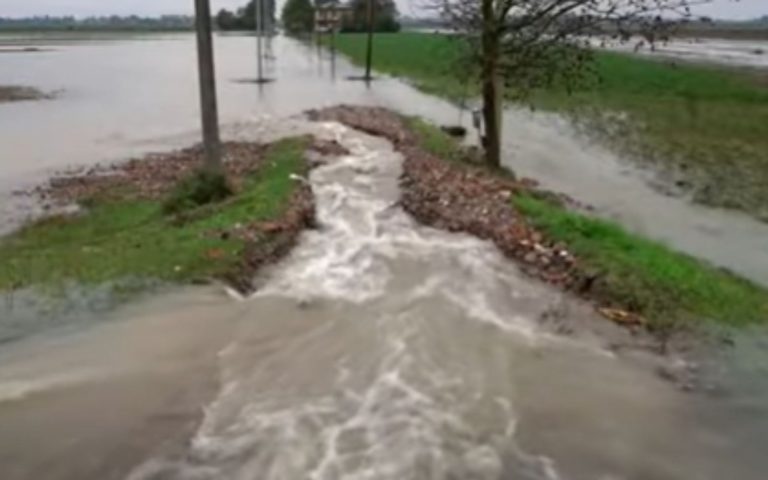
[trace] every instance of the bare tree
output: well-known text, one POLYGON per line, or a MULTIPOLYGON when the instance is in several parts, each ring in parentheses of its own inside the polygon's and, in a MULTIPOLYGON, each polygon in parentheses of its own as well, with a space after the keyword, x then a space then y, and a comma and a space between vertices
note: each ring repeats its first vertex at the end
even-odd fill
POLYGON ((483 143, 487 164, 499 168, 501 160, 502 104, 505 96, 520 100, 526 99, 534 89, 560 84, 569 90, 590 74, 594 48, 607 41, 628 41, 636 35, 651 44, 663 37, 670 27, 691 17, 691 5, 707 3, 711 0, 427 0, 448 24, 467 41, 469 59, 479 73, 482 89, 484 133, 483 143))

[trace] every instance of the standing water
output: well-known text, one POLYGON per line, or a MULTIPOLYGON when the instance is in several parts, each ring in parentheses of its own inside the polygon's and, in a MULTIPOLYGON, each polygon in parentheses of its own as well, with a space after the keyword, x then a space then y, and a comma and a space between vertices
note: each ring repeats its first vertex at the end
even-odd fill
MULTIPOLYGON (((252 297, 235 301, 210 288, 183 291, 119 309, 94 328, 39 337, 3 346, 0 352, 0 476, 3 480, 328 479, 416 480, 597 479, 762 479, 767 466, 762 450, 767 429, 764 394, 713 397, 683 393, 656 374, 654 360, 616 357, 605 342, 622 342, 626 333, 597 320, 587 307, 525 277, 489 243, 416 225, 397 205, 401 158, 388 144, 333 124, 295 127, 340 141, 351 153, 313 171, 310 180, 316 196, 320 229, 305 234, 292 255, 259 278, 262 289, 252 297), (545 325, 554 315, 578 333, 571 337, 553 335, 545 325)), ((151 149, 185 145, 195 138, 194 88, 191 84, 191 37, 179 36, 157 43, 137 41, 57 47, 57 51, 10 60, 27 66, 0 76, 49 89, 67 88, 58 101, 1 107, 0 124, 4 157, 20 161, 2 164, 3 178, 31 176, 68 164, 97 162, 151 149)), ((252 39, 226 38, 219 42, 220 81, 227 135, 251 138, 267 135, 262 113, 282 116, 337 102, 384 104, 447 121, 454 114, 450 106, 390 79, 368 88, 340 80, 351 67, 338 60, 335 71, 311 49, 281 38, 275 43, 277 83, 263 89, 231 81, 250 77, 252 39)), ((537 116, 515 140, 552 162, 578 140, 558 139, 548 157, 542 135, 559 131, 557 122, 537 116)), ((589 151, 570 152, 575 162, 611 162, 609 157, 586 158, 589 151)))

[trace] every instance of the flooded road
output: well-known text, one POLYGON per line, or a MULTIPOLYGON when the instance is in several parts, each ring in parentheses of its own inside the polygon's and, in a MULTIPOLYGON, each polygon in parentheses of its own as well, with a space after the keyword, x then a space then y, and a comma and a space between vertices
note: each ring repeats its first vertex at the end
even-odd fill
MULTIPOLYGON (((0 234, 18 226, 18 211, 36 212, 30 201, 10 195, 11 190, 31 185, 62 167, 125 159, 130 155, 185 146, 198 140, 197 97, 193 36, 185 34, 76 41, 71 38, 47 43, 39 38, 26 43, 51 50, 35 53, 4 54, 0 59, 0 84, 31 85, 47 92, 61 91, 57 100, 0 105, 0 234)), ((631 229, 768 285, 768 226, 739 213, 692 205, 684 199, 664 196, 650 186, 646 176, 602 146, 587 139, 558 115, 510 109, 506 114, 505 163, 519 173, 540 180, 545 187, 566 193, 596 207, 598 214, 617 220, 631 229)), ((469 123, 469 114, 461 115, 454 105, 420 92, 400 81, 383 77, 370 86, 345 79, 359 71, 342 58, 333 58, 328 52, 279 37, 268 47, 273 59, 267 63, 268 73, 278 82, 259 87, 246 82, 256 75, 254 38, 238 36, 218 36, 216 44, 220 106, 225 135, 231 137, 268 127, 272 118, 296 115, 308 109, 345 103, 386 106, 408 114, 420 115, 440 123, 469 123)), ((5 43, 16 44, 22 40, 6 38, 5 43)))
MULTIPOLYGON (((86 328, 55 330, 0 345, 0 477, 4 480, 200 480, 204 479, 537 480, 678 480, 763 479, 768 463, 762 451, 768 429, 768 386, 752 388, 765 372, 746 370, 723 390, 689 395, 657 374, 658 359, 641 354, 615 355, 611 346, 628 341, 626 333, 593 316, 591 309, 525 277, 488 242, 418 226, 396 205, 401 158, 387 143, 332 124, 311 126, 300 120, 275 121, 311 108, 343 102, 383 105, 446 123, 459 121, 457 109, 395 80, 381 79, 369 87, 343 79, 356 70, 344 61, 284 38, 274 41, 271 72, 279 81, 261 88, 242 82, 255 74, 254 39, 222 36, 217 43, 224 134, 230 138, 257 139, 309 130, 341 142, 352 153, 314 170, 310 180, 317 199, 319 229, 306 233, 291 256, 258 278, 262 288, 251 298, 234 299, 215 287, 180 290, 97 315, 86 328), (558 318, 575 330, 571 336, 554 335, 558 318)), ((0 180, 7 191, 63 166, 89 164, 192 143, 198 138, 193 37, 173 34, 159 39, 56 43, 50 52, 2 56, 0 83, 21 83, 61 92, 57 101, 0 105, 0 180)), ((517 170, 586 201, 631 226, 758 277, 768 272, 762 224, 660 196, 606 150, 583 139, 558 117, 509 110, 506 160, 517 170)), ((12 204, 1 202, 5 227, 12 204)), ((8 308, 0 303, 0 322, 9 320, 8 308)), ((754 360, 768 348, 756 340, 754 360)))
POLYGON ((191 290, 118 310, 101 326, 57 339, 34 339, 8 347, 0 363, 0 466, 3 480, 60 480, 345 479, 418 480, 481 479, 582 480, 605 479, 761 479, 765 460, 753 429, 765 412, 731 406, 723 411, 718 399, 684 393, 656 374, 654 357, 616 357, 606 343, 625 341, 627 333, 593 317, 591 309, 525 277, 489 243, 416 225, 396 204, 401 158, 387 143, 329 123, 315 130, 342 143, 351 153, 313 171, 310 180, 317 197, 319 229, 306 233, 294 253, 261 277, 262 288, 256 295, 235 301, 211 289, 191 290), (554 314, 575 327, 574 336, 554 336, 545 325, 554 314))

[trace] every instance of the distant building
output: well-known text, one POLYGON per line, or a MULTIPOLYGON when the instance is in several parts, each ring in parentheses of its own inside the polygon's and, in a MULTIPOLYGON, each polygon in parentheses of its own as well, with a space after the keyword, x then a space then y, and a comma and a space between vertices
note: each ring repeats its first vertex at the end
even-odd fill
POLYGON ((345 20, 352 16, 352 11, 351 7, 336 0, 318 0, 315 9, 315 31, 320 33, 333 32, 338 32, 341 28, 345 20))

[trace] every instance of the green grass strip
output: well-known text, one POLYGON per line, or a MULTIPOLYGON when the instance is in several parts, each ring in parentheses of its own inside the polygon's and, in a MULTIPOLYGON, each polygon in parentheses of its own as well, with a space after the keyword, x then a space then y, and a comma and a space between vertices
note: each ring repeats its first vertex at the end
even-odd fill
POLYGON ((245 242, 232 237, 225 239, 210 234, 211 230, 229 228, 239 223, 274 220, 280 217, 297 184, 290 176, 303 170, 304 139, 289 139, 276 143, 268 152, 264 168, 247 180, 242 191, 235 196, 220 203, 203 207, 192 215, 193 220, 180 225, 162 213, 162 201, 96 201, 80 215, 58 216, 38 221, 7 237, 0 239, 0 291, 39 285, 54 285, 72 281, 87 284, 96 284, 117 280, 134 278, 182 282, 223 274, 238 265, 245 242))
POLYGON ((629 233, 616 224, 570 211, 546 201, 528 196, 518 196, 513 199, 514 206, 526 216, 532 224, 553 240, 564 242, 582 263, 581 267, 601 275, 600 293, 618 306, 631 309, 645 316, 657 327, 707 321, 736 325, 754 324, 768 321, 768 292, 752 283, 686 255, 676 252, 661 244, 629 233))
MULTIPOLYGON (((647 318, 653 327, 661 329, 712 322, 737 326, 768 322, 768 292, 755 284, 658 243, 628 232, 615 223, 570 211, 563 207, 529 195, 520 195, 513 198, 513 206, 552 242, 564 242, 573 254, 579 259, 582 271, 601 276, 598 287, 601 298, 616 307, 633 310, 647 318)), ((454 162, 465 159, 461 145, 435 126, 416 117, 408 117, 404 120, 417 135, 421 148, 440 158, 454 162)), ((490 170, 488 174, 504 174, 490 170)))

